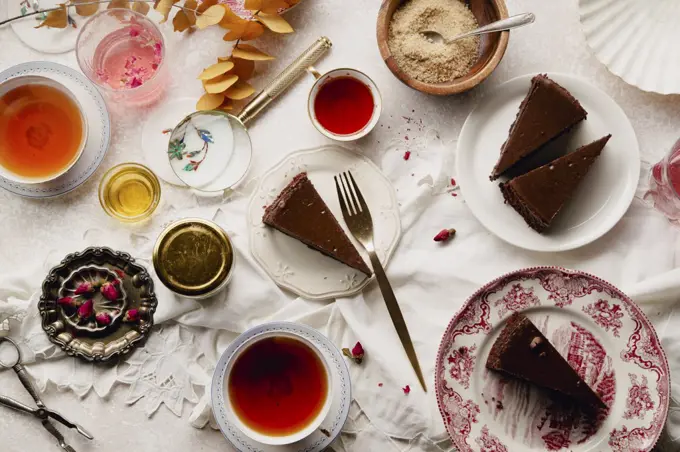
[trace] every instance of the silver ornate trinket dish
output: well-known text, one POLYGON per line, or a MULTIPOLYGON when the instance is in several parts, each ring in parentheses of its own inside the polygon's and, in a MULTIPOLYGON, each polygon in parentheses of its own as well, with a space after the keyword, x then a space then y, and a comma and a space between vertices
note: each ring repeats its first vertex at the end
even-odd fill
POLYGON ((90 247, 81 252, 67 255, 63 261, 52 269, 43 283, 42 294, 38 305, 42 320, 42 326, 51 341, 61 347, 67 354, 91 361, 106 361, 114 357, 128 353, 134 346, 145 338, 153 325, 153 315, 157 306, 152 279, 144 267, 136 263, 129 254, 112 250, 105 247, 90 247))

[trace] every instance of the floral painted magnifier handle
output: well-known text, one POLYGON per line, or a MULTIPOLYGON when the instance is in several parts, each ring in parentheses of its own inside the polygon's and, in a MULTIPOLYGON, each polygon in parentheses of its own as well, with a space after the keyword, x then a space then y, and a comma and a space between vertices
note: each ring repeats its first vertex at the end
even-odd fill
POLYGON ((236 116, 244 125, 256 116, 276 98, 282 93, 298 78, 324 54, 332 47, 331 41, 326 37, 321 37, 285 69, 243 108, 242 112, 236 116))

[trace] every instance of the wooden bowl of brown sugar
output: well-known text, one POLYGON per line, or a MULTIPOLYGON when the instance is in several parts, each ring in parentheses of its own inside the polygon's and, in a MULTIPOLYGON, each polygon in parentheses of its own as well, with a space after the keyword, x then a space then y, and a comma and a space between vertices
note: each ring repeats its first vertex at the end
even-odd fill
POLYGON ((384 0, 379 12, 377 22, 377 39, 381 56, 392 73, 401 81, 412 88, 425 93, 437 95, 449 95, 468 91, 484 81, 495 69, 505 53, 509 38, 508 31, 487 34, 459 41, 455 49, 443 49, 441 56, 432 41, 424 42, 425 37, 420 34, 420 28, 434 29, 446 37, 447 32, 457 35, 461 26, 464 32, 472 27, 475 19, 479 27, 509 17, 504 0, 384 0), (441 12, 442 6, 449 9, 438 18, 432 19, 433 11, 441 12), (420 8, 420 17, 416 8, 420 8), (399 10, 398 16, 394 13, 399 10))

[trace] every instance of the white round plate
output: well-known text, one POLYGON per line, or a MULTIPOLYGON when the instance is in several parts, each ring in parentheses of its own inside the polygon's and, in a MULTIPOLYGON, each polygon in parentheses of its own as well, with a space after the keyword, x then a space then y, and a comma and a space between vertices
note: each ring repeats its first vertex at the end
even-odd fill
POLYGON ((371 278, 308 247, 303 243, 265 225, 262 221, 265 206, 270 204, 297 174, 305 171, 319 193, 359 251, 365 261, 369 262, 368 256, 347 229, 342 216, 333 177, 341 172, 350 170, 362 192, 371 211, 374 227, 376 251, 382 263, 386 266, 400 238, 401 229, 398 205, 394 189, 389 181, 374 163, 360 153, 335 145, 329 145, 318 148, 292 153, 261 177, 260 183, 252 198, 248 213, 251 252, 261 266, 277 284, 305 298, 319 300, 349 296, 359 292, 367 285, 371 278))
POLYGON ((351 383, 349 371, 343 357, 340 352, 330 340, 317 331, 307 326, 290 322, 274 322, 261 325, 248 330, 231 343, 218 362, 213 377, 211 393, 212 406, 214 415, 223 434, 235 448, 242 452, 319 452, 325 449, 339 434, 347 419, 351 402, 351 383), (321 351, 331 370, 333 385, 333 400, 329 413, 318 431, 306 438, 293 444, 280 446, 262 444, 246 436, 235 427, 233 418, 234 414, 225 410, 227 393, 225 378, 226 367, 232 356, 244 342, 252 338, 269 332, 287 332, 302 336, 311 342, 321 351), (328 435, 322 434, 321 429, 327 430, 328 435))
POLYGON ((158 177, 171 184, 182 186, 187 186, 175 173, 168 158, 168 145, 170 136, 174 127, 187 116, 195 111, 196 100, 189 98, 181 98, 172 100, 151 112, 143 127, 142 134, 142 147, 145 161, 147 165, 158 177))
POLYGON ((676 43, 680 41, 680 4, 675 0, 656 0, 652 2, 641 0, 579 0, 579 9, 582 27, 585 37, 595 56, 614 74, 620 77, 626 82, 643 90, 663 94, 680 93, 680 49, 676 43))
POLYGON ((489 176, 499 156, 501 147, 507 138, 510 127, 515 119, 521 102, 528 92, 533 75, 525 75, 506 82, 487 95, 469 115, 460 133, 457 154, 457 179, 466 202, 477 219, 490 231, 510 244, 530 250, 550 252, 574 249, 594 241, 610 230, 625 213, 633 199, 639 178, 640 162, 638 142, 631 124, 623 111, 608 95, 579 78, 567 75, 550 73, 548 76, 570 91, 588 112, 588 118, 552 145, 572 151, 610 133, 612 137, 578 188, 574 196, 557 216, 550 229, 543 234, 533 231, 513 208, 505 204, 498 181, 490 182, 489 176))
POLYGON ((654 447, 663 429, 668 413, 670 389, 670 375, 667 359, 652 325, 638 306, 628 297, 609 283, 585 273, 552 267, 541 267, 522 270, 505 275, 481 288, 470 298, 448 326, 439 348, 435 372, 436 397, 446 428, 456 447, 461 452, 492 451, 496 452, 566 450, 573 452, 599 451, 616 452, 649 451, 654 447), (599 416, 596 422, 588 421, 578 412, 557 408, 549 393, 525 382, 506 377, 485 368, 490 349, 511 315, 520 310, 536 325, 587 384, 599 393, 609 412, 599 416))
POLYGON ((76 188, 86 181, 96 170, 101 163, 108 149, 111 132, 109 114, 103 97, 92 83, 82 74, 66 66, 51 62, 40 61, 19 64, 0 73, 0 83, 17 76, 36 75, 53 79, 63 85, 73 93, 78 100, 88 121, 88 132, 87 143, 80 158, 66 173, 51 181, 38 184, 25 184, 16 182, 0 177, 0 187, 18 195, 33 198, 46 198, 64 194, 76 188))

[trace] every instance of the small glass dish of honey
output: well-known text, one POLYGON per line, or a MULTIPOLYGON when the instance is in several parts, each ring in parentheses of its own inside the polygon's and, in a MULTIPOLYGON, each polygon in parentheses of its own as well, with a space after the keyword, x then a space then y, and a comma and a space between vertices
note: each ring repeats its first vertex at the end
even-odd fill
POLYGON ((157 177, 150 169, 143 165, 135 163, 124 163, 113 167, 104 174, 99 186, 99 197, 100 203, 105 212, 112 217, 124 222, 136 222, 148 218, 155 210, 159 204, 161 193, 161 188, 157 177))

